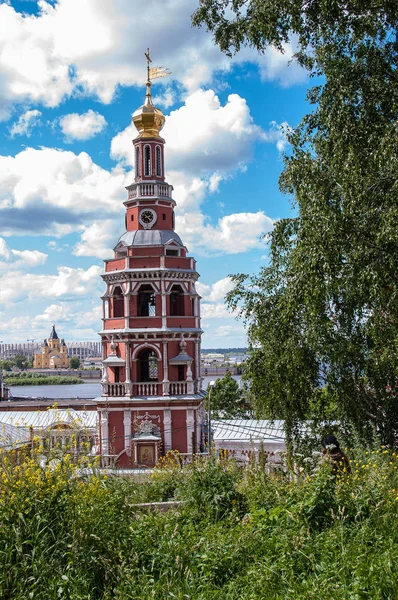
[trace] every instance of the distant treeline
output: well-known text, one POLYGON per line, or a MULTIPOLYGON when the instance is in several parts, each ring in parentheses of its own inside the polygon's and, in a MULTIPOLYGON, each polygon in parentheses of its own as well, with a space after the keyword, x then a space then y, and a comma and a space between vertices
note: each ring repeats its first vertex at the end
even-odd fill
POLYGON ((248 348, 219 348, 213 349, 201 349, 201 353, 204 354, 212 353, 227 354, 233 353, 236 354, 241 354, 246 353, 248 352, 248 348))
POLYGON ((4 379, 4 384, 11 386, 43 385, 52 385, 75 384, 80 384, 84 382, 80 377, 63 376, 58 376, 52 375, 48 376, 36 373, 8 373, 4 379))

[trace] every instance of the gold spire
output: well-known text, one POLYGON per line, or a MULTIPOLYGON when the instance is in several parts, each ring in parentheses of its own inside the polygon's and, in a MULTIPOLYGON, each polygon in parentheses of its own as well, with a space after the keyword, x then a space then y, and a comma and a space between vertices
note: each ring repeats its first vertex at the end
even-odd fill
POLYGON ((151 60, 149 51, 149 47, 145 55, 147 62, 147 78, 145 103, 138 109, 134 113, 132 117, 133 122, 139 133, 138 138, 160 138, 159 133, 163 127, 165 120, 165 118, 161 110, 154 106, 152 102, 151 89, 151 79, 167 76, 170 72, 163 67, 150 67, 151 60))

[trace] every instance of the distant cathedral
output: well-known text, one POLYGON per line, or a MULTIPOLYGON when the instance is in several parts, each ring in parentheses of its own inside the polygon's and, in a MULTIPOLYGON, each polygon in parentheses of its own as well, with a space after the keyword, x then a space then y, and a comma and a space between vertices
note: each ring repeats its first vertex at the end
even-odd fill
POLYGON ((65 342, 63 338, 59 339, 55 329, 55 325, 53 325, 51 333, 48 339, 45 339, 41 349, 41 353, 35 354, 34 357, 34 368, 46 368, 51 369, 68 368, 69 364, 68 351, 65 342))

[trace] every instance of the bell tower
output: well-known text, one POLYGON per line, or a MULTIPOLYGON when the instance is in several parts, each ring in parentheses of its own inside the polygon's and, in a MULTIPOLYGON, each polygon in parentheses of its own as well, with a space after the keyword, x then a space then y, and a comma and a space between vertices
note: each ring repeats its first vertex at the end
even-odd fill
POLYGON ((139 135, 133 140, 135 167, 135 181, 127 188, 125 231, 114 248, 114 258, 105 261, 105 271, 102 276, 106 286, 103 302, 103 327, 100 333, 103 351, 102 396, 96 400, 100 416, 101 451, 104 458, 120 467, 153 466, 161 455, 172 449, 188 454, 199 450, 202 441, 203 397, 200 372, 200 298, 194 286, 198 278, 195 260, 187 254, 187 250, 174 228, 174 201, 172 195, 173 187, 165 181, 164 140, 159 134, 166 120, 161 110, 153 105, 151 94, 151 74, 158 77, 161 69, 151 68, 148 51, 148 77, 144 104, 134 112, 132 119, 139 135))

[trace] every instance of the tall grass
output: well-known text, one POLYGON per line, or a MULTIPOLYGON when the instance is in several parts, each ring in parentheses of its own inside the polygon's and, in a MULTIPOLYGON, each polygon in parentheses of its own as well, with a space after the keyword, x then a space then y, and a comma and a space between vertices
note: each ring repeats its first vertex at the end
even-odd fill
POLYGON ((297 474, 294 481, 283 473, 268 474, 261 466, 252 463, 242 471, 232 461, 198 460, 182 469, 176 455, 166 457, 148 480, 140 483, 128 478, 95 475, 87 479, 80 476, 81 465, 75 465, 67 454, 40 467, 38 456, 19 456, 20 465, 15 466, 15 456, 7 454, 1 458, 0 488, 0 597, 14 600, 39 599, 160 599, 174 598, 246 600, 271 599, 309 599, 340 600, 357 599, 392 600, 398 596, 398 531, 395 525, 398 511, 398 459, 396 454, 382 448, 367 454, 351 454, 352 474, 332 475, 328 464, 321 465, 315 471, 297 474), (171 498, 183 500, 182 508, 164 514, 136 508, 137 503, 171 498))

